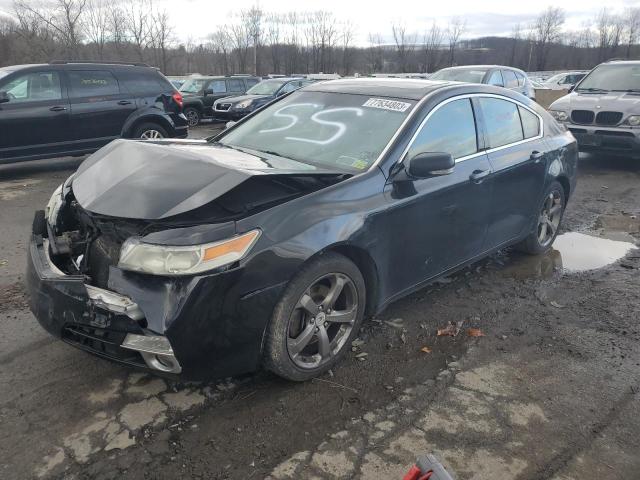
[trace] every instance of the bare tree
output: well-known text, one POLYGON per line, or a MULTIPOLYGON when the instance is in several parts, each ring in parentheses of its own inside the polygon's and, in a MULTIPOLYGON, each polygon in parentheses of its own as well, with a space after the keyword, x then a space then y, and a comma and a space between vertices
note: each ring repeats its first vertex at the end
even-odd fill
POLYGON ((168 12, 164 9, 162 10, 154 9, 151 15, 152 21, 150 25, 149 34, 150 40, 155 52, 157 52, 157 59, 156 63, 159 65, 162 72, 168 73, 169 52, 174 42, 174 31, 168 12))
POLYGON ((367 61, 369 73, 381 72, 384 67, 384 53, 382 36, 378 33, 374 34, 369 32, 369 46, 367 49, 367 61))
POLYGON ((407 33, 406 25, 402 23, 392 23, 392 33, 394 42, 396 47, 396 51, 398 62, 398 67, 403 74, 407 71, 408 59, 408 53, 411 48, 412 51, 415 47, 416 35, 407 33))
POLYGON ((105 45, 110 38, 111 34, 110 28, 111 24, 110 19, 110 9, 115 6, 102 0, 88 0, 86 11, 83 20, 83 30, 88 40, 95 45, 98 55, 98 59, 103 60, 104 56, 105 45))
POLYGON ((442 51, 442 46, 444 38, 444 33, 434 20, 429 30, 425 32, 423 44, 424 58, 424 72, 433 72, 437 70, 439 65, 442 51))
POLYGON ((609 13, 606 8, 602 8, 596 19, 596 29, 598 40, 598 60, 603 61, 615 55, 620 42, 624 27, 624 22, 622 18, 616 15, 609 13))
POLYGON ((145 62, 145 51, 151 40, 151 33, 150 29, 151 15, 148 13, 153 11, 153 5, 151 0, 129 0, 123 10, 123 16, 126 38, 134 45, 139 61, 145 62))
POLYGON ((271 14, 266 17, 266 22, 267 26, 266 31, 266 43, 268 44, 271 56, 271 61, 272 73, 280 73, 281 67, 280 65, 282 41, 281 36, 281 28, 283 21, 282 16, 275 14, 271 14))
POLYGON ((356 28, 352 21, 346 21, 341 23, 340 39, 342 51, 342 70, 344 75, 349 75, 353 54, 352 44, 354 39, 356 28))
POLYGON ((544 70, 546 66, 548 54, 551 44, 558 41, 565 19, 564 12, 561 8, 550 6, 535 19, 532 30, 535 45, 537 70, 544 70))
POLYGON ((447 30, 447 33, 449 49, 449 58, 448 65, 453 66, 455 62, 455 51, 461 36, 463 35, 466 29, 466 20, 459 17, 455 17, 450 20, 447 30))
POLYGON ((518 44, 520 43, 522 34, 522 28, 520 23, 517 23, 513 28, 511 33, 511 37, 512 41, 511 44, 510 57, 509 55, 508 65, 515 66, 518 49, 518 44))
POLYGON ((262 22, 264 13, 258 6, 254 6, 249 9, 241 11, 241 23, 245 26, 246 32, 251 41, 251 44, 253 48, 253 71, 254 75, 258 75, 258 52, 262 39, 262 22))
POLYGON ((14 5, 14 9, 18 18, 22 17, 24 18, 29 17, 33 20, 40 22, 44 26, 51 31, 55 38, 59 40, 65 47, 67 57, 71 59, 78 59, 79 47, 82 38, 81 25, 81 17, 86 6, 87 0, 53 0, 35 4, 26 0, 17 0, 14 5))
POLYGON ((633 44, 637 43, 640 32, 640 7, 629 7, 624 12, 626 40, 626 58, 631 58, 631 49, 633 44))
POLYGON ((252 40, 246 25, 241 23, 235 23, 230 26, 230 34, 237 61, 238 72, 242 73, 246 73, 247 69, 248 53, 252 40))

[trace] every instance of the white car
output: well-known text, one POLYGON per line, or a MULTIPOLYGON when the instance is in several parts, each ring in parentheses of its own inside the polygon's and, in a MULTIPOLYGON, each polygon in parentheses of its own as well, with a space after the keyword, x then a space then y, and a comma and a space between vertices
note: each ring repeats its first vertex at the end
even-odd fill
POLYGON ((547 88, 555 90, 569 89, 571 87, 575 86, 589 71, 574 71, 572 72, 565 72, 557 74, 544 81, 543 85, 547 88))

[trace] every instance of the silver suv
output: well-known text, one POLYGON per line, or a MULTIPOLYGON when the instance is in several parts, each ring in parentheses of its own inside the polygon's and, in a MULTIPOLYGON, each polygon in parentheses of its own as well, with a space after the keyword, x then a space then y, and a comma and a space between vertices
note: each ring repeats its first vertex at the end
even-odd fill
POLYGON ((513 67, 496 65, 471 65, 445 68, 440 70, 429 76, 429 80, 458 81, 462 82, 486 84, 503 87, 520 93, 534 100, 535 100, 535 91, 533 86, 526 73, 519 69, 513 67))
POLYGON ((554 102, 549 110, 556 120, 564 124, 574 135, 581 151, 604 151, 640 157, 640 61, 612 61, 598 65, 567 95, 554 102))

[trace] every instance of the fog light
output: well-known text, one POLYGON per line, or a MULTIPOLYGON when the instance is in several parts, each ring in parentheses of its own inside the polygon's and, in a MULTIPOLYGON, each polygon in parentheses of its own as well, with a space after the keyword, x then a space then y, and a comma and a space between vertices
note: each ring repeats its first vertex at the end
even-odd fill
POLYGON ((175 357, 171 346, 167 338, 161 335, 141 335, 128 333, 121 346, 124 348, 140 352, 147 365, 151 368, 157 370, 170 373, 180 373, 182 369, 179 363, 175 357))

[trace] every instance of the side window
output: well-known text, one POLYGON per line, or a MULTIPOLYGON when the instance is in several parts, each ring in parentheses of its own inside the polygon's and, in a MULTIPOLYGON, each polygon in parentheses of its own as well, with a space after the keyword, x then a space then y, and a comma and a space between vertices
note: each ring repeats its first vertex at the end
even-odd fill
POLYGON ((504 86, 502 75, 500 71, 499 70, 495 70, 491 75, 488 82, 489 85, 500 86, 504 86))
POLYGON ((485 122, 489 144, 488 148, 494 148, 513 143, 523 140, 523 132, 517 105, 509 101, 493 98, 480 98, 479 102, 485 122))
POLYGON ((0 90, 5 91, 8 95, 11 102, 28 102, 52 100, 57 100, 62 98, 59 73, 55 72, 33 72, 17 77, 1 87, 0 90))
POLYGON ((523 75, 522 74, 518 72, 514 72, 516 76, 518 82, 518 86, 522 87, 525 83, 525 79, 523 75))
POLYGON ((133 94, 157 94, 172 92, 175 88, 162 77, 152 72, 127 71, 123 71, 117 73, 119 79, 126 89, 129 92, 133 94))
POLYGON ((228 90, 231 92, 243 92, 244 90, 244 85, 241 79, 232 79, 228 80, 228 90))
POLYGON ((538 136, 540 132, 540 121, 538 117, 528 110, 522 107, 518 107, 522 123, 522 127, 524 134, 524 138, 526 139, 538 136))
POLYGON ((226 84, 225 80, 214 80, 209 83, 209 85, 207 88, 212 90, 214 94, 221 93, 226 93, 227 91, 226 84))
POLYGON ((502 72, 504 80, 504 86, 507 88, 514 88, 518 87, 518 81, 514 72, 510 70, 503 70, 502 72))
POLYGON ((255 78, 250 78, 245 80, 247 87, 247 89, 252 87, 257 84, 260 83, 260 80, 255 78))
POLYGON ((69 94, 71 98, 104 97, 102 96, 116 95, 120 93, 118 83, 116 79, 110 71, 68 71, 69 85, 69 94))
POLYGON ((450 153, 454 159, 460 158, 477 152, 477 137, 473 110, 469 99, 461 99, 446 104, 434 112, 419 132, 410 148, 408 154, 409 158, 419 153, 434 152, 443 152, 450 153))

